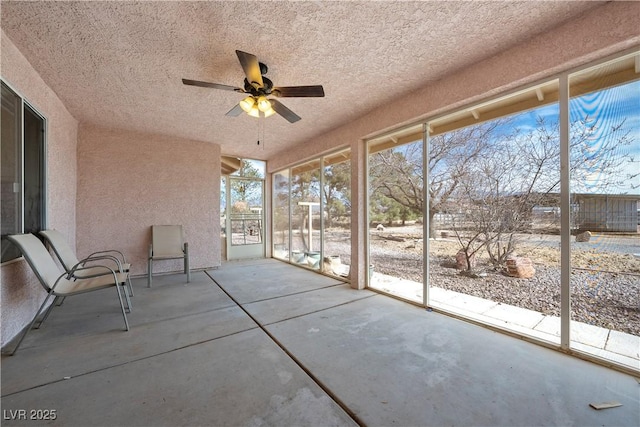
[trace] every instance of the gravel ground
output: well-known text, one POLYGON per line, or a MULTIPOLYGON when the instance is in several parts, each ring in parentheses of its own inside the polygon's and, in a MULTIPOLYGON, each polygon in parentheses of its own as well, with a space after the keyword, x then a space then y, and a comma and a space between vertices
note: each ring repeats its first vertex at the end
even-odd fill
MULTIPOLYGON (((640 336, 640 277, 631 275, 573 270, 571 281, 572 286, 571 297, 571 318, 581 322, 612 329, 640 336)), ((536 311, 549 315, 560 316, 560 271, 559 267, 536 266, 536 275, 530 279, 519 279, 508 277, 498 272, 488 270, 485 278, 471 278, 459 275, 454 268, 444 267, 436 262, 431 268, 430 281, 439 287, 536 311)))
MULTIPOLYGON (((572 250, 572 277, 571 318, 575 320, 640 336, 640 261, 632 255, 640 239, 634 238, 629 240, 632 247, 628 247, 626 254, 624 247, 617 246, 614 252, 603 252, 601 243, 596 247, 581 246, 572 250)), ((489 265, 484 255, 479 253, 477 270, 486 273, 486 277, 474 278, 463 276, 455 268, 455 255, 459 248, 455 240, 441 240, 431 241, 430 280, 435 286, 556 316, 560 316, 560 249, 555 245, 532 243, 533 239, 520 245, 520 255, 530 257, 537 271, 532 279, 519 279, 506 276, 489 265)), ((378 272, 422 283, 422 246, 420 230, 394 229, 385 230, 384 237, 394 236, 404 238, 401 242, 386 239, 372 230, 371 247, 371 260, 378 272)), ((325 254, 340 255, 344 265, 349 263, 349 241, 343 238, 333 241, 329 237, 326 241, 325 254)))

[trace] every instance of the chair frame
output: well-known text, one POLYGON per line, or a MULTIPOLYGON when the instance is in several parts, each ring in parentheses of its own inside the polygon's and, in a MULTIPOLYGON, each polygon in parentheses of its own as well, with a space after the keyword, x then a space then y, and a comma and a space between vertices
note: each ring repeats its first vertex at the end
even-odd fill
MULTIPOLYGON (((79 260, 60 232, 54 229, 40 231, 39 234, 44 237, 60 262, 63 267, 68 273, 78 266, 87 267, 86 263, 105 260, 112 261, 117 267, 117 271, 127 274, 127 284, 129 292, 129 296, 133 297, 134 293, 130 276, 130 265, 127 265, 126 256, 121 252, 114 249, 94 252, 82 260, 79 260), (65 252, 69 255, 65 257, 65 252), (73 254, 73 259, 70 255, 73 254)), ((81 276, 87 278, 100 276, 109 273, 92 271, 88 270, 81 276)))
POLYGON ((155 260, 184 259, 184 272, 187 276, 187 283, 189 283, 191 275, 190 276, 189 254, 188 243, 184 241, 184 231, 182 225, 151 225, 152 241, 149 246, 148 263, 148 279, 147 284, 150 289, 152 285, 153 265, 153 261, 155 260), (164 255, 158 256, 154 256, 153 245, 153 232, 156 227, 180 227, 182 253, 181 255, 169 256, 164 255))
MULTIPOLYGON (((7 235, 7 239, 18 247, 35 275, 47 294, 44 300, 36 312, 28 327, 24 329, 10 355, 14 355, 28 333, 33 327, 51 297, 66 297, 108 288, 115 286, 125 324, 125 332, 130 329, 126 314, 127 310, 130 311, 130 301, 126 289, 127 281, 125 273, 118 273, 106 266, 100 266, 82 267, 79 262, 70 272, 65 272, 58 276, 52 284, 43 274, 44 266, 37 264, 30 249, 25 247, 26 244, 41 245, 31 249, 39 251, 40 247, 48 256, 56 270, 59 270, 43 243, 34 234, 7 235), (91 277, 79 277, 75 274, 86 269, 93 269, 98 267, 105 270, 105 274, 91 277), (57 286, 65 282, 71 286, 71 291, 56 291, 57 286), (93 286, 83 289, 80 285, 89 281, 94 281, 93 286), (128 308, 126 310, 120 287, 121 285, 128 308), (112 281, 107 280, 109 274, 113 277, 112 281)), ((40 328, 49 315, 55 303, 51 303, 47 308, 42 318, 35 329, 40 328)))

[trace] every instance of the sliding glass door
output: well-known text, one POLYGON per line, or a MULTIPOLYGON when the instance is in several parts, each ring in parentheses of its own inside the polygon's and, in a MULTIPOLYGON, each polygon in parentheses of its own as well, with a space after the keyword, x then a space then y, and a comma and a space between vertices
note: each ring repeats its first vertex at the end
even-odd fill
POLYGON ((351 255, 351 158, 349 149, 344 149, 273 173, 273 190, 272 195, 273 217, 273 257, 290 262, 295 265, 319 271, 325 274, 343 278, 349 278, 351 255))
POLYGON ((249 258, 260 258, 265 256, 264 239, 264 162, 252 160, 243 159, 241 170, 226 178, 226 226, 227 260, 249 258))
POLYGON ((369 210, 369 287, 416 302, 423 303, 423 288, 424 254, 423 250, 424 228, 423 216, 424 204, 423 131, 423 125, 418 125, 370 142, 368 146, 369 182, 368 190, 369 210))
POLYGON ((570 104, 569 140, 571 181, 571 275, 571 301, 570 346, 574 349, 640 369, 640 223, 638 214, 640 207, 640 81, 626 81, 625 75, 637 70, 638 55, 624 57, 569 76, 570 104))

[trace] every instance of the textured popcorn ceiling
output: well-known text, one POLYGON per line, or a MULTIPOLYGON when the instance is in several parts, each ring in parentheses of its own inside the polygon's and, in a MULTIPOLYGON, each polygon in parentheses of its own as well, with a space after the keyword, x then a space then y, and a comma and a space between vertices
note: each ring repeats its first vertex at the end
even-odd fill
POLYGON ((422 2, 161 2, 1 2, 2 28, 78 120, 103 126, 170 135, 220 144, 223 154, 265 159, 277 152, 343 124, 395 98, 532 37, 594 7, 601 2, 493 2, 426 1, 422 2), (235 54, 236 48, 253 54, 270 67, 267 76, 278 86, 323 84, 326 98, 280 98, 283 103, 303 118, 293 125, 276 115, 261 122, 244 114, 235 118, 224 116, 243 96, 237 93, 182 85, 181 77, 241 87, 244 75, 235 54), (263 134, 263 144, 259 148, 255 142, 263 134))

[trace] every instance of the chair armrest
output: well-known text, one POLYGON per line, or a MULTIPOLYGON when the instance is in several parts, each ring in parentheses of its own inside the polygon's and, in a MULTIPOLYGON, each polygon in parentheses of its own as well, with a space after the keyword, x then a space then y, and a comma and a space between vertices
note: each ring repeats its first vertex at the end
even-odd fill
POLYGON ((78 262, 84 267, 85 266, 89 267, 88 263, 91 263, 97 261, 109 260, 116 264, 118 272, 124 272, 123 263, 116 257, 108 255, 103 255, 105 256, 95 256, 88 258, 86 258, 78 262))
MULTIPOLYGON (((82 260, 77 263, 68 273, 68 279, 74 278, 75 279, 84 279, 88 278, 101 276, 107 274, 111 272, 115 274, 115 270, 105 265, 95 265, 85 266, 86 260, 82 260), (91 275, 79 277, 76 276, 76 272, 97 268, 102 268, 108 270, 102 273, 91 274, 91 275)), ((111 257, 94 257, 89 260, 92 261, 104 260, 115 261, 118 265, 118 273, 124 273, 122 266, 117 258, 115 259, 111 257)))
MULTIPOLYGON (((79 262, 71 271, 67 276, 67 280, 75 279, 76 280, 84 280, 95 277, 104 276, 110 274, 113 276, 114 281, 115 285, 119 283, 118 278, 115 271, 107 266, 101 265, 94 266, 88 267, 81 267, 79 262), (97 268, 101 268, 105 270, 105 273, 93 275, 81 277, 76 277, 75 274, 77 272, 88 269, 94 269, 97 268)), ((64 274, 56 281, 55 286, 64 274)))
POLYGON ((84 264, 97 260, 101 260, 108 259, 112 261, 120 267, 122 263, 118 257, 111 255, 104 255, 96 256, 95 254, 91 254, 91 255, 79 261, 79 263, 84 264))
MULTIPOLYGON (((91 258, 95 255, 99 255, 108 254, 114 253, 119 255, 123 264, 127 262, 126 259, 125 255, 121 252, 117 250, 106 250, 102 251, 98 251, 90 254, 87 258, 91 258)), ((114 256, 116 255, 111 255, 114 256)))

